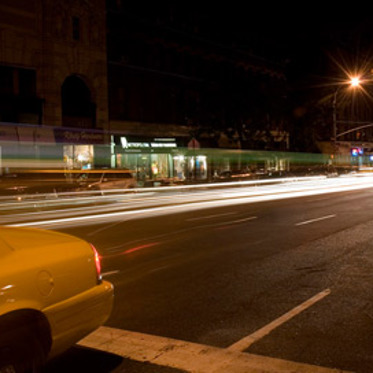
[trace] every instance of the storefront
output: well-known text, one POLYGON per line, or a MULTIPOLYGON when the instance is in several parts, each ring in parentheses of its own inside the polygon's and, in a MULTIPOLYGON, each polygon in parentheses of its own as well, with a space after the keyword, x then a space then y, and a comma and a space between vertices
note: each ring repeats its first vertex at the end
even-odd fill
POLYGON ((174 178, 173 155, 178 153, 178 145, 175 138, 152 138, 144 139, 132 138, 124 136, 114 136, 114 145, 115 168, 130 169, 135 173, 139 183, 145 185, 147 181, 151 180, 155 181, 170 180, 174 178))
POLYGON ((42 126, 21 124, 0 123, 0 132, 1 162, 2 172, 8 172, 9 169, 29 168, 40 169, 38 168, 59 169, 88 169, 95 168, 110 167, 110 153, 109 136, 102 131, 72 129, 61 127, 42 126))
POLYGON ((90 169, 104 167, 110 167, 110 148, 108 138, 110 137, 99 131, 86 131, 61 128, 55 128, 54 133, 56 141, 62 148, 64 164, 64 168, 69 170, 76 169, 90 169))
POLYGON ((145 185, 151 182, 158 184, 165 183, 183 182, 184 180, 199 179, 207 178, 207 157, 196 152, 191 153, 186 146, 187 142, 185 138, 138 138, 126 136, 114 136, 114 145, 115 168, 126 168, 134 171, 140 185, 145 185))

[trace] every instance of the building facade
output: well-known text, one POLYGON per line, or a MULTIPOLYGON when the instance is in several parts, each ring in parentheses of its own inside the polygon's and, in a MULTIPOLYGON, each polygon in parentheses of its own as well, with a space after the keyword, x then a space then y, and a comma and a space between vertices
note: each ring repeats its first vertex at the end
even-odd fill
MULTIPOLYGON (((0 117, 0 141, 13 141, 12 147, 2 143, 3 159, 10 152, 9 160, 18 154, 26 160, 34 159, 35 166, 44 153, 52 160, 65 162, 68 167, 74 167, 78 159, 87 158, 87 164, 94 163, 94 145, 106 141, 103 135, 98 133, 108 129, 108 116, 105 1, 101 0, 3 0, 0 5, 0 117), (50 145, 54 146, 55 156, 50 149, 50 145), (32 146, 35 154, 33 158, 32 146)), ((3 168, 8 165, 3 161, 3 168)))
MULTIPOLYGON (((107 3, 109 108, 110 131, 114 134, 114 162, 117 166, 133 168, 151 179, 154 175, 153 168, 160 177, 200 178, 205 180, 213 175, 215 166, 208 159, 206 148, 289 150, 289 141, 286 119, 286 81, 283 64, 257 56, 247 49, 235 46, 223 39, 215 39, 201 30, 209 24, 199 12, 184 11, 179 3, 165 7, 158 3, 149 4, 145 7, 140 4, 114 0, 107 3), (163 145, 159 146, 159 139, 163 139, 163 145)), ((224 162, 223 168, 231 167, 230 163, 224 162)))
POLYGON ((165 8, 162 4, 150 3, 145 9, 140 4, 116 0, 3 0, 0 5, 0 145, 2 168, 19 166, 81 168, 105 167, 128 168, 135 171, 144 182, 151 179, 208 179, 218 168, 244 167, 240 163, 233 166, 227 161, 214 165, 206 150, 211 148, 287 150, 289 145, 285 110, 286 82, 283 64, 255 55, 250 49, 235 46, 229 41, 211 37, 201 31, 206 25, 203 16, 178 10, 176 4, 165 8))

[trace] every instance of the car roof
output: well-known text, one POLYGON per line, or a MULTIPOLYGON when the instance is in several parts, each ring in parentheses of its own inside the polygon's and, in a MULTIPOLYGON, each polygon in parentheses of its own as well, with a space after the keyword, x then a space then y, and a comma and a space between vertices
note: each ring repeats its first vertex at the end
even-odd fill
POLYGON ((41 247, 53 245, 58 244, 63 244, 68 245, 80 241, 79 238, 55 231, 43 230, 35 228, 6 227, 5 227, 1 225, 0 230, 0 241, 5 245, 11 250, 17 250, 28 249, 34 247, 41 247))

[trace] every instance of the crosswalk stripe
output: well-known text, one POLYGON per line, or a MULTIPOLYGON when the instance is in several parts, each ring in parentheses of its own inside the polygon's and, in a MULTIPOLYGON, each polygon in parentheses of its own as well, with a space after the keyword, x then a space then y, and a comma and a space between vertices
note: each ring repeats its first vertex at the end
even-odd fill
POLYGON ((246 353, 168 338, 107 327, 101 327, 80 341, 78 345, 99 350, 118 355, 132 360, 170 367, 196 373, 288 373, 292 372, 303 373, 348 373, 346 371, 306 364, 246 353))

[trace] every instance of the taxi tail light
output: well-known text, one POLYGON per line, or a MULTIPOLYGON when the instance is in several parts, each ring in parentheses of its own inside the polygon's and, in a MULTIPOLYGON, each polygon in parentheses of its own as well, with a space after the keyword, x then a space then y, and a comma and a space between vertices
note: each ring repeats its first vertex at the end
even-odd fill
POLYGON ((94 258, 96 269, 97 280, 99 284, 102 280, 101 269, 101 263, 99 254, 96 248, 91 244, 92 249, 94 254, 94 258))

